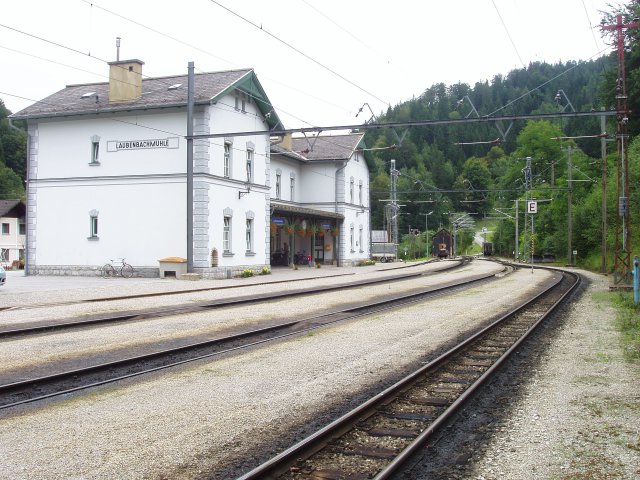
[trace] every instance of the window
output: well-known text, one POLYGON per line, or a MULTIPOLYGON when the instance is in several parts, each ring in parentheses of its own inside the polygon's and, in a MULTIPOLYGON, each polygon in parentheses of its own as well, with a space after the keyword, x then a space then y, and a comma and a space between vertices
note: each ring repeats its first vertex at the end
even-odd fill
POLYGON ((279 172, 276 173, 276 178, 275 195, 276 199, 280 199, 281 197, 281 173, 279 172))
POLYGON ((292 175, 290 178, 290 200, 293 201, 295 200, 295 177, 292 173, 292 175))
POLYGON ((360 206, 363 206, 363 187, 362 180, 360 180, 359 185, 359 202, 360 206))
POLYGON ((89 212, 90 227, 89 238, 91 240, 99 239, 98 238, 98 212, 97 210, 93 210, 89 212))
POLYGON ((9 260, 9 249, 5 248, 1 248, 0 251, 0 261, 4 262, 8 262, 9 260))
POLYGON ((253 252, 253 237, 252 233, 253 225, 253 220, 247 217, 246 222, 246 251, 249 252, 253 252))
POLYGON ((246 164, 247 182, 252 182, 253 180, 253 158, 254 154, 253 150, 247 150, 246 164))
POLYGON ((223 173, 224 177, 229 178, 231 174, 231 155, 232 145, 228 142, 224 142, 224 152, 223 169, 223 173))
POLYGON ((10 233, 10 224, 8 223, 2 223, 1 229, 2 233, 2 235, 9 235, 10 233))
POLYGON ((354 179, 355 178, 351 177, 350 184, 350 203, 353 204, 354 202, 354 179))
POLYGON ((363 228, 364 227, 360 226, 359 231, 359 241, 358 243, 359 247, 359 251, 361 254, 364 250, 363 249, 363 228))
POLYGON ((235 110, 240 110, 242 113, 246 113, 246 103, 248 96, 246 93, 242 92, 236 92, 235 99, 235 110))
POLYGON ((223 248, 224 252, 229 253, 231 252, 231 216, 224 216, 223 233, 223 248))
POLYGON ((24 218, 22 218, 21 220, 20 218, 19 229, 19 235, 25 235, 26 233, 26 225, 24 222, 24 218))
POLYGON ((351 252, 355 252, 354 247, 354 227, 355 226, 351 225, 350 230, 350 248, 351 252))
POLYGON ((100 137, 96 135, 95 135, 91 137, 91 156, 90 165, 98 165, 100 164, 99 159, 99 153, 100 137))

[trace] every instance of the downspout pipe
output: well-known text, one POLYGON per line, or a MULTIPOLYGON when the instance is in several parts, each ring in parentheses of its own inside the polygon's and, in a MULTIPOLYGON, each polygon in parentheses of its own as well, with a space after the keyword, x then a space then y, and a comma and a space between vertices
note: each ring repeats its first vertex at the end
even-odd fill
MULTIPOLYGON (((338 214, 338 199, 339 173, 346 168, 348 162, 344 161, 341 167, 336 170, 335 177, 335 189, 334 193, 335 197, 335 213, 338 214)), ((341 226, 337 244, 337 248, 333 249, 336 257, 336 266, 340 266, 340 259, 338 253, 341 242, 340 243, 340 238, 342 237, 344 229, 341 226)))

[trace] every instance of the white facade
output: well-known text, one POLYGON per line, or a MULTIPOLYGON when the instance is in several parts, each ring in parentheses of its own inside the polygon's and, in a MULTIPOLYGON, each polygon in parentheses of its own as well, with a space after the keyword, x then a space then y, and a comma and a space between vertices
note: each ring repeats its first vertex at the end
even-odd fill
POLYGON ((285 241, 294 248, 293 253, 314 251, 314 259, 321 263, 332 263, 336 260, 339 265, 352 265, 370 257, 370 236, 369 171, 362 151, 357 148, 362 142, 362 134, 318 137, 312 153, 306 152, 302 139, 293 139, 292 154, 286 154, 287 147, 272 155, 271 166, 271 200, 275 219, 315 225, 323 230, 323 235, 316 235, 313 240, 308 236, 285 233, 282 225, 271 225, 271 253, 280 252, 285 241), (289 189, 290 178, 295 178, 296 187, 293 200, 289 189), (335 239, 331 233, 334 226, 339 229, 339 234, 335 239), (278 196, 278 175, 281 186, 278 196), (305 152, 299 154, 295 150, 305 152))
MULTIPOLYGON (((187 174, 186 107, 132 109, 128 111, 109 105, 109 112, 56 115, 45 114, 38 118, 17 114, 17 118, 27 118, 29 127, 27 273, 98 274, 101 266, 109 261, 124 258, 142 275, 153 276, 158 274, 159 260, 169 257, 187 258, 187 174)), ((194 113, 194 135, 230 132, 265 131, 256 135, 194 140, 193 197, 193 270, 206 276, 229 276, 245 268, 258 269, 269 264, 269 194, 268 183, 270 157, 269 126, 254 97, 231 84, 211 102, 197 102, 194 113)), ((252 86, 257 84, 252 72, 235 75, 243 81, 249 76, 252 86)))
MULTIPOLYGON (((188 257, 186 76, 141 80, 141 60, 112 62, 111 84, 72 85, 13 116, 28 121, 27 242, 26 273, 98 275, 103 264, 123 258, 137 270, 138 275, 155 276, 159 274, 159 261, 168 257, 188 257)), ((363 134, 318 138, 315 151, 302 156, 290 149, 273 156, 269 132, 283 127, 251 69, 195 75, 193 128, 193 271, 207 277, 231 277, 246 269, 258 270, 273 263, 273 254, 287 243, 291 249, 311 251, 318 262, 350 264, 369 257, 369 195, 368 168, 359 147, 363 134), (285 235, 278 216, 284 213, 288 222, 323 228, 313 236, 285 235), (330 235, 337 227, 340 236, 330 235), (240 132, 258 132, 248 136, 240 132)))

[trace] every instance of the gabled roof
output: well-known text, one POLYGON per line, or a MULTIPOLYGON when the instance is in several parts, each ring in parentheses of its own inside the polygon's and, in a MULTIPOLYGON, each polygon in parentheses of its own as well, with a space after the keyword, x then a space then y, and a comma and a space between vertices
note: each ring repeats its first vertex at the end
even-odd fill
MULTIPOLYGON (((13 119, 31 119, 121 112, 125 111, 175 107, 187 107, 187 87, 188 75, 182 75, 142 79, 142 96, 136 100, 114 103, 109 103, 109 82, 71 85, 12 115, 13 119), (92 93, 93 95, 82 98, 83 95, 92 93), (172 86, 177 88, 168 89, 172 86)), ((269 101, 253 70, 247 69, 194 74, 194 97, 196 106, 214 103, 224 96, 236 89, 249 93, 262 113, 266 116, 270 128, 282 127, 280 120, 269 101)))
POLYGON ((288 150, 277 144, 272 143, 270 147, 271 154, 276 154, 292 158, 301 162, 307 162, 306 158, 300 154, 296 152, 288 150))
POLYGON ((292 140, 292 150, 300 154, 310 161, 348 160, 353 154, 363 141, 364 133, 353 133, 352 134, 310 137, 294 137, 292 140))
POLYGON ((0 200, 0 217, 15 218, 19 218, 24 217, 26 210, 26 205, 20 200, 0 200))

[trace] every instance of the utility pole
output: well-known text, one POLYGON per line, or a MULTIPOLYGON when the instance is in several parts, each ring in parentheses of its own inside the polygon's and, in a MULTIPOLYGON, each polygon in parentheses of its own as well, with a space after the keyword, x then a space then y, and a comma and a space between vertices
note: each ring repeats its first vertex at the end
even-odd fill
POLYGON ((188 69, 187 122, 187 197, 186 215, 187 219, 187 273, 193 273, 193 179, 193 159, 194 155, 193 136, 194 95, 194 62, 188 62, 188 69))
MULTIPOLYGON (((530 198, 532 186, 531 157, 526 157, 526 165, 522 171, 525 176, 525 196, 527 201, 527 205, 529 205, 529 201, 533 199, 530 198)), ((534 233, 534 221, 533 214, 530 213, 531 221, 531 230, 529 246, 532 271, 533 274, 533 257, 534 253, 533 249, 534 233)), ((526 228, 527 224, 526 219, 526 212, 525 215, 525 241, 526 239, 526 228)))
POLYGON ((390 218, 391 238, 391 242, 395 245, 396 251, 396 259, 397 257, 397 249, 399 244, 398 223, 399 207, 397 201, 397 177, 400 172, 395 169, 395 159, 391 159, 390 172, 390 198, 391 202, 390 207, 390 218))
POLYGON ((601 116, 601 155, 602 167, 601 190, 602 199, 601 214, 601 227, 602 231, 601 248, 601 273, 605 274, 607 271, 607 200, 606 196, 607 188, 607 173, 606 130, 606 116, 601 116))
POLYGON ((628 143, 628 115, 624 50, 625 29, 640 27, 640 22, 634 20, 630 23, 623 23, 622 15, 618 14, 614 25, 601 24, 601 28, 605 31, 612 31, 616 33, 616 43, 618 58, 618 72, 616 90, 616 109, 618 164, 617 188, 618 196, 618 213, 616 227, 615 257, 614 274, 614 283, 630 283, 631 271, 631 260, 629 196, 629 184, 627 147, 628 143))
POLYGON ((515 216, 515 256, 514 260, 518 261, 519 255, 519 201, 517 198, 515 201, 515 211, 516 209, 515 216))
POLYGON ((572 242, 572 149, 571 145, 567 145, 568 161, 568 173, 567 180, 568 184, 567 201, 568 208, 567 217, 568 230, 567 255, 567 265, 573 265, 572 242))

